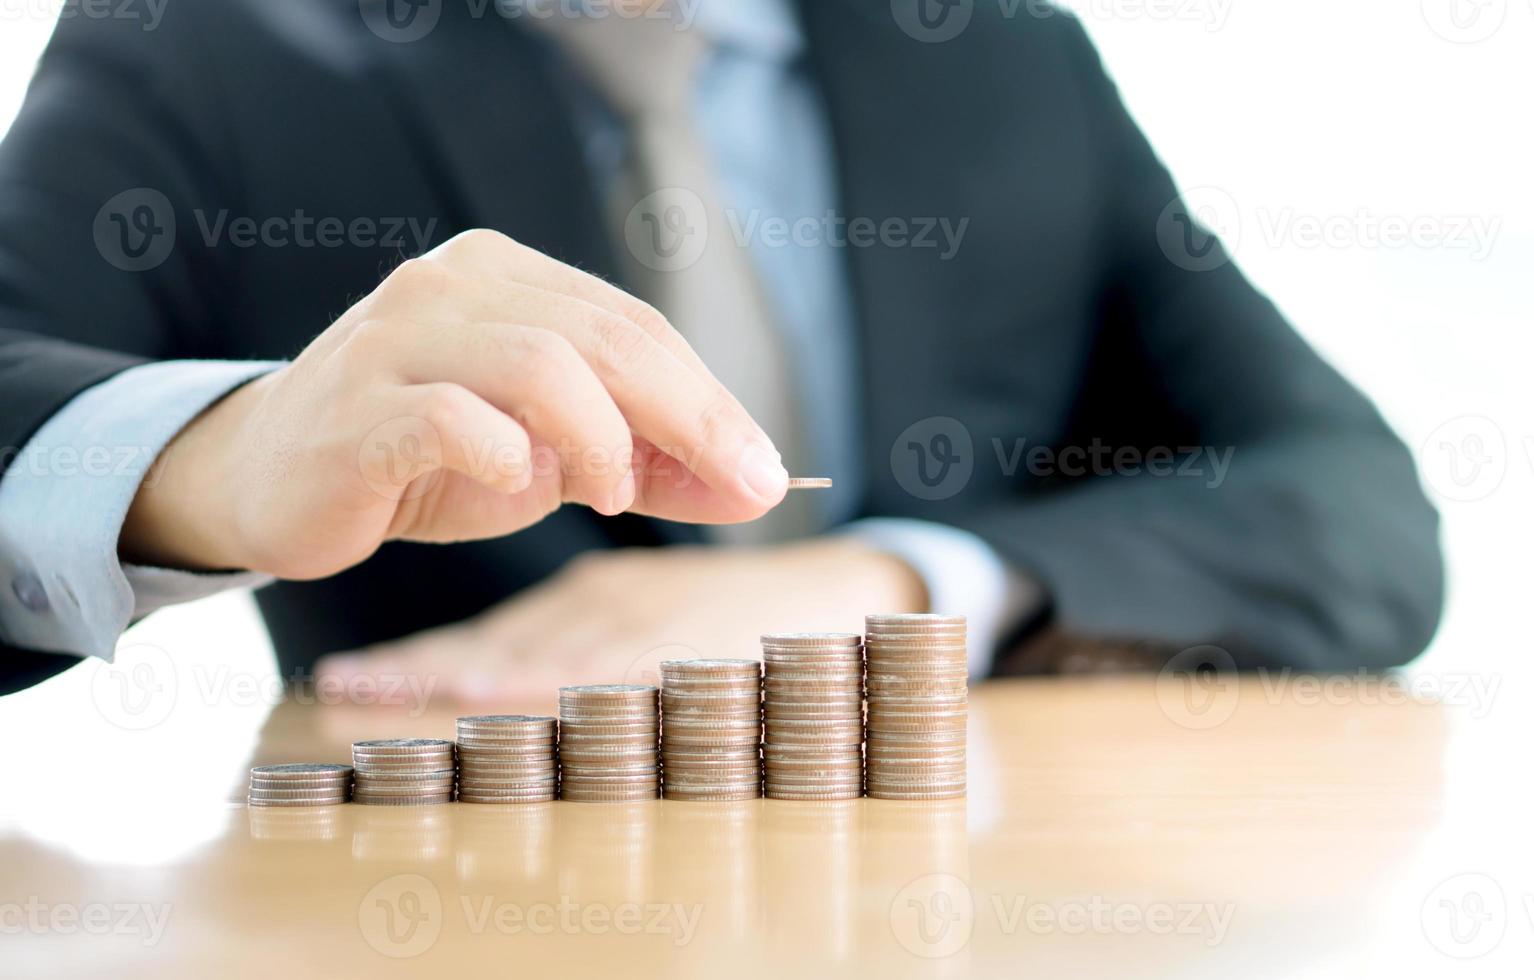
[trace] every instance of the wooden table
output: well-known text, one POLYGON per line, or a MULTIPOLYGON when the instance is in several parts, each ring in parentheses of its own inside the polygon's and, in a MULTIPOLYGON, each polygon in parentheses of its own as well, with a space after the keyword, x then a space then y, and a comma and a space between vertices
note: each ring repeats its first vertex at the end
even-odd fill
POLYGON ((575 804, 254 810, 237 803, 248 763, 345 759, 352 737, 452 734, 451 710, 405 718, 387 711, 284 703, 269 714, 252 759, 145 755, 113 785, 142 788, 80 806, 82 782, 94 778, 88 746, 19 787, 17 757, 51 751, 47 730, 30 745, 8 745, 0 771, 9 819, 0 846, 0 975, 66 977, 618 977, 1004 976, 1008 977, 1525 976, 1534 942, 1527 824, 1530 813, 1523 745, 1505 743, 1526 716, 1500 700, 1485 719, 1442 704, 1398 703, 1358 684, 1321 693, 1258 679, 1206 689, 1147 679, 995 683, 972 691, 969 798, 941 803, 575 804), (71 802, 46 821, 36 816, 52 794, 71 802))

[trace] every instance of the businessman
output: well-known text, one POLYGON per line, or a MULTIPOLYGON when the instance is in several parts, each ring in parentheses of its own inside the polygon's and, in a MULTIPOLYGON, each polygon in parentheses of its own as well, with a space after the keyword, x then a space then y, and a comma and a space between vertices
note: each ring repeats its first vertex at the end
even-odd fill
POLYGON ((971 617, 973 673, 1068 669, 1081 660, 1151 666, 1188 647, 1215 644, 1241 666, 1388 667, 1420 652, 1436 625, 1442 589, 1436 525, 1407 453, 1366 399, 1312 352, 1186 209, 1074 19, 1052 7, 837 0, 505 0, 173 0, 156 20, 64 18, 0 156, 0 446, 0 675, 11 690, 111 649, 125 627, 158 607, 253 584, 285 673, 435 672, 457 697, 495 701, 526 685, 618 676, 648 652, 678 647, 741 655, 763 629, 845 627, 865 611, 934 608, 971 617), (786 494, 788 474, 834 476, 833 490, 786 494))

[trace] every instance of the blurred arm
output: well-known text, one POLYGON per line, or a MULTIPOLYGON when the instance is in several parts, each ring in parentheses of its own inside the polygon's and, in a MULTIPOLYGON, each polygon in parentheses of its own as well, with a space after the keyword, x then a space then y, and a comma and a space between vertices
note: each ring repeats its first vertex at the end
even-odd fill
POLYGON ((1045 604, 1045 598, 1035 580, 1008 565, 986 541, 973 533, 938 523, 902 518, 869 518, 849 524, 843 532, 905 562, 922 581, 928 596, 928 610, 948 615, 964 615, 967 620, 971 676, 978 679, 990 675, 999 647, 1014 629, 1045 604))
POLYGON ((1096 365, 1085 396, 1080 440, 1138 423, 1141 428, 1119 444, 1210 447, 1230 454, 1228 472, 1217 478, 1206 458, 1201 477, 1118 475, 1076 482, 1051 493, 983 511, 967 523, 1005 558, 1034 573, 1052 598, 1060 629, 1081 636, 1145 641, 1174 649, 1206 643, 1224 646, 1241 665, 1280 664, 1320 670, 1397 665, 1420 653, 1436 626, 1443 591, 1436 514, 1423 497, 1409 453, 1365 398, 1317 356, 1231 262, 1195 263, 1158 243, 1158 224, 1177 195, 1173 182, 1122 105, 1084 34, 1072 23, 1080 78, 1097 133, 1103 195, 1104 309, 1100 347, 1113 352, 1096 365), (1123 418, 1131 385, 1152 422, 1123 418), (1118 416, 1093 417, 1093 405, 1119 406, 1118 416))

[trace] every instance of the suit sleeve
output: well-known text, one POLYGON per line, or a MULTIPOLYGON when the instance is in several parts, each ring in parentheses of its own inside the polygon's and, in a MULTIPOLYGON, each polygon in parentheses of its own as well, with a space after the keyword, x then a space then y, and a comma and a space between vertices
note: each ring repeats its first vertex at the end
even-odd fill
POLYGON ((192 209, 211 200, 232 201, 229 189, 213 187, 214 173, 227 173, 209 150, 218 111, 207 103, 214 75, 188 63, 202 47, 177 36, 187 32, 168 15, 158 31, 144 31, 132 20, 70 18, 60 21, 17 118, 0 149, 0 445, 16 447, 83 388, 144 360, 205 355, 213 277, 212 250, 199 247, 192 209))
POLYGON ((1070 35, 1106 203, 1101 213, 1103 320, 1101 341, 1114 355, 1099 360, 1085 390, 1110 403, 1115 379, 1138 379, 1150 395, 1144 416, 1161 420, 1159 431, 1138 433, 1139 445, 1205 446, 1230 455, 1222 478, 1205 458, 1199 479, 1141 472, 1091 478, 987 510, 973 518, 972 529, 1040 579, 1051 595, 1060 627, 1087 636, 1144 640, 1175 650, 1208 643, 1224 648, 1240 666, 1280 665, 1321 671, 1380 668, 1403 663, 1422 651, 1436 627, 1441 605, 1442 575, 1436 512, 1423 496, 1411 456, 1370 403, 1304 343, 1270 301, 1254 289, 1214 238, 1198 232, 1184 253, 1179 236, 1189 217, 1169 175, 1127 112, 1079 24, 1070 21, 1070 35))
MULTIPOLYGON (((84 18, 61 19, 16 120, 0 147, 0 448, 0 481, 37 430, 81 392, 137 364, 160 359, 215 356, 206 334, 213 277, 211 250, 197 248, 191 209, 202 201, 231 198, 225 189, 212 189, 210 175, 219 171, 209 153, 212 86, 189 81, 199 73, 187 62, 200 50, 168 16, 158 31, 145 32, 135 20, 84 18)), ((74 661, 23 650, 5 649, 0 690, 29 683, 74 661)))

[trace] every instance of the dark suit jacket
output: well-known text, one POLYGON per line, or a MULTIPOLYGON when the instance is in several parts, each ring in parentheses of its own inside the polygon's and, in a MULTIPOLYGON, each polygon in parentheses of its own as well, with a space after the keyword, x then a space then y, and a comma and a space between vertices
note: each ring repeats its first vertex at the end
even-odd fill
MULTIPOLYGON (((1127 113, 1079 24, 1068 16, 1003 18, 994 5, 978 4, 968 31, 944 44, 916 43, 879 0, 804 0, 803 20, 834 132, 842 213, 848 217, 970 220, 961 250, 945 262, 933 248, 847 248, 861 350, 867 514, 916 516, 971 529, 1046 585, 1061 626, 1090 635, 1226 646, 1241 664, 1280 663, 1320 669, 1400 664, 1423 648, 1436 623, 1442 589, 1435 514, 1421 495, 1410 457, 1367 401, 1314 353, 1232 264, 1195 272, 1157 245, 1174 184, 1127 113), (1075 479, 1030 476, 1008 462, 1020 437, 1029 445, 1234 448, 1225 482, 1125 474, 1075 479), (960 420, 973 439, 973 472, 961 493, 931 502, 905 490, 890 460, 906 427, 936 415, 960 420)), ((416 43, 386 44, 366 28, 355 0, 180 0, 152 32, 136 21, 77 18, 61 22, 17 123, 0 150, 0 445, 17 446, 79 391, 142 359, 291 357, 401 259, 399 249, 205 246, 201 225, 237 216, 436 219, 434 243, 466 227, 489 226, 589 271, 616 279, 614 255, 562 94, 535 37, 473 4, 446 0, 436 30, 416 43), (105 202, 134 187, 160 190, 174 207, 178 242, 167 260, 149 272, 125 272, 102 260, 92 229, 105 202)), ((362 566, 322 583, 274 585, 258 596, 285 665, 467 616, 544 577, 580 550, 695 540, 694 529, 569 509, 510 539, 446 547, 391 544, 362 566)), ((21 684, 70 661, 8 650, 0 666, 21 684)))

